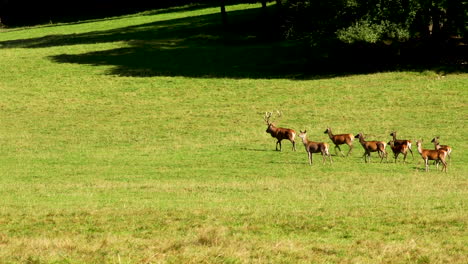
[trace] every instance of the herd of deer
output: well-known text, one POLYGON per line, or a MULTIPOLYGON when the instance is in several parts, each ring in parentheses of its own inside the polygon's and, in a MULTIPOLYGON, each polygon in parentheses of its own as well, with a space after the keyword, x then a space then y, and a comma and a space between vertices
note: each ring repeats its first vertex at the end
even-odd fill
MULTIPOLYGON (((323 132, 328 135, 335 146, 335 153, 337 154, 336 148, 340 151, 341 155, 345 156, 339 146, 345 144, 349 146, 349 150, 346 157, 352 152, 354 139, 357 138, 365 151, 363 156, 366 163, 370 161, 370 156, 371 152, 377 152, 382 161, 387 158, 386 146, 389 145, 393 152, 396 163, 399 155, 403 154, 403 160, 406 164, 406 157, 409 151, 414 158, 412 150, 412 144, 410 140, 397 139, 396 132, 389 133, 392 138, 387 144, 385 141, 366 141, 362 133, 356 135, 350 134, 342 134, 336 135, 332 134, 331 128, 328 128, 323 132)), ((442 171, 447 172, 447 165, 446 158, 450 159, 450 155, 452 150, 450 146, 439 144, 439 137, 434 137, 431 142, 435 145, 435 150, 423 149, 421 140, 416 141, 418 151, 425 163, 425 170, 428 171, 429 164, 427 162, 434 159, 437 169, 440 162, 443 164, 442 171)), ((277 127, 270 120, 272 116, 273 112, 266 112, 264 118, 265 121, 268 126, 266 132, 277 139, 276 146, 277 151, 279 146, 279 152, 282 148, 281 143, 283 139, 288 140, 293 144, 293 151, 296 151, 295 137, 297 133, 292 129, 277 127)), ((301 138, 307 152, 309 164, 312 165, 312 153, 321 153, 323 158, 323 163, 326 163, 326 157, 328 157, 330 163, 332 163, 329 144, 324 142, 314 142, 307 139, 307 130, 300 131, 298 136, 301 138)), ((282 115, 279 111, 277 115, 282 115)))

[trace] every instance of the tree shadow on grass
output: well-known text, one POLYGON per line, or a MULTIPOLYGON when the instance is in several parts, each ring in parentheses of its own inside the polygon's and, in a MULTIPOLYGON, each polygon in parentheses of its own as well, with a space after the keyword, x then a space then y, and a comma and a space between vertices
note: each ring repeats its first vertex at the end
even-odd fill
MULTIPOLYGON (((307 47, 297 43, 282 41, 275 37, 273 28, 259 20, 260 10, 247 10, 245 11, 230 12, 230 21, 234 26, 224 28, 220 23, 220 18, 217 14, 158 22, 105 32, 89 34, 55 41, 70 43, 90 43, 120 41, 126 41, 127 47, 75 55, 66 54, 50 57, 53 61, 61 63, 74 63, 96 65, 109 65, 114 66, 108 73, 113 75, 146 77, 155 76, 167 76, 237 78, 301 78, 307 70, 308 60, 304 57, 307 47)), ((41 46, 44 42, 35 44, 41 46)))
POLYGON ((292 77, 302 73, 306 65, 302 49, 306 48, 295 43, 281 41, 275 34, 277 28, 268 24, 260 9, 251 9, 247 10, 229 12, 230 27, 225 28, 221 23, 220 14, 204 15, 143 24, 104 31, 97 31, 79 34, 57 35, 50 35, 38 38, 6 41, 0 42, 0 48, 41 48, 70 45, 104 43, 123 41, 127 43, 121 48, 78 54, 63 54, 49 57, 52 61, 60 63, 73 63, 95 65, 107 65, 114 66, 108 73, 113 75, 126 76, 171 76, 204 77, 253 78, 265 78, 292 77))
POLYGON ((324 78, 352 73, 367 73, 391 69, 386 64, 363 64, 358 66, 360 60, 349 63, 341 59, 329 59, 327 52, 314 50, 302 42, 281 41, 277 34, 278 26, 273 23, 272 15, 266 17, 260 8, 246 10, 229 12, 230 27, 223 27, 219 14, 204 15, 149 23, 104 31, 97 31, 79 34, 53 35, 38 38, 7 41, 0 42, 0 48, 20 47, 25 48, 39 48, 70 45, 104 43, 123 41, 128 44, 121 48, 77 54, 63 54, 49 57, 53 61, 59 63, 72 63, 102 66, 113 66, 108 73, 112 75, 149 77, 156 76, 171 76, 223 78, 287 78, 291 79, 324 78))

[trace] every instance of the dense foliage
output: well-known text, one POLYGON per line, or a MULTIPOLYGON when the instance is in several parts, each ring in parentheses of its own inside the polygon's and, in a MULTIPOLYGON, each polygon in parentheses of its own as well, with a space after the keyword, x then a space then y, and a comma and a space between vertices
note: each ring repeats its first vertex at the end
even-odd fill
POLYGON ((283 10, 285 14, 285 27, 287 37, 308 35, 311 39, 322 38, 337 38, 346 43, 354 43, 358 42, 373 43, 384 41, 405 41, 417 38, 447 38, 451 36, 464 36, 467 31, 466 23, 468 16, 467 4, 460 1, 434 0, 394 0, 390 1, 374 0, 283 0, 283 10))

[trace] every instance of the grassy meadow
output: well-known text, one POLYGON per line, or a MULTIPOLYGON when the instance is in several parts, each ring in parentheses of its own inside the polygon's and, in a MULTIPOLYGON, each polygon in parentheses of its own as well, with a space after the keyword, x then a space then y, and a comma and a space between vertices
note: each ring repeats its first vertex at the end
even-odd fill
POLYGON ((292 43, 270 40, 267 33, 259 33, 259 5, 228 6, 231 28, 223 30, 217 8, 178 8, 92 21, 0 30, 0 263, 465 263, 468 252, 467 214, 468 204, 468 142, 464 137, 467 132, 468 73, 427 69, 349 74, 340 73, 319 75, 299 74, 307 71, 310 63, 300 55, 303 48, 292 43), (283 142, 283 152, 275 151, 275 140, 265 132, 264 112, 282 110, 283 116, 275 122, 280 126, 308 131, 309 139, 331 143, 324 131, 329 125, 335 134, 364 132, 368 139, 390 140, 390 132, 397 130, 399 139, 424 139, 423 147, 432 149, 431 138, 439 135, 441 143, 454 147, 447 174, 436 170, 432 163, 428 174, 414 144, 414 159, 409 155, 405 165, 400 157, 395 165, 390 154, 387 162, 380 163, 374 152, 372 163, 364 164, 363 149, 355 139, 353 153, 347 159, 333 154, 333 164, 322 164, 320 154, 314 154, 314 164, 309 167, 302 143, 297 139, 297 152, 292 152, 290 142, 283 142))

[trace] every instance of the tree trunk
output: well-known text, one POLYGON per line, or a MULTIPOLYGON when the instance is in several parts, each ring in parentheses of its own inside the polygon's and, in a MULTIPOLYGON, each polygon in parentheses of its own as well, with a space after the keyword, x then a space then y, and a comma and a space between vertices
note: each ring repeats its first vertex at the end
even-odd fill
POLYGON ((222 0, 220 1, 221 9, 222 22, 224 26, 227 26, 228 22, 227 21, 227 15, 225 5, 225 0, 222 0))

